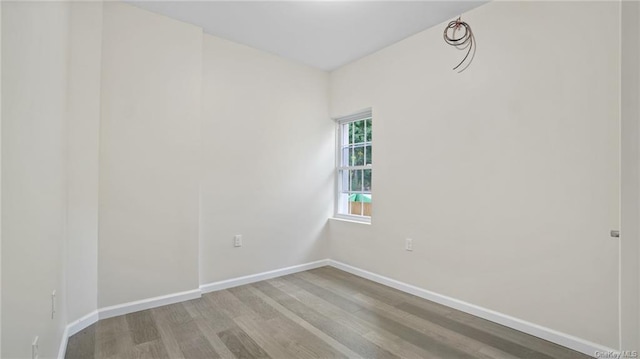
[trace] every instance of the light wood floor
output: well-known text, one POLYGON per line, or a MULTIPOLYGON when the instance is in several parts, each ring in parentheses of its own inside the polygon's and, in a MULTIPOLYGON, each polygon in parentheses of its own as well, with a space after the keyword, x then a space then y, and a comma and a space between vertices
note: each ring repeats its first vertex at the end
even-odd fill
POLYGON ((66 358, 351 358, 542 358, 555 359, 588 357, 577 352, 502 326, 352 275, 330 267, 317 269, 208 294, 198 299, 99 321, 69 339, 66 358))

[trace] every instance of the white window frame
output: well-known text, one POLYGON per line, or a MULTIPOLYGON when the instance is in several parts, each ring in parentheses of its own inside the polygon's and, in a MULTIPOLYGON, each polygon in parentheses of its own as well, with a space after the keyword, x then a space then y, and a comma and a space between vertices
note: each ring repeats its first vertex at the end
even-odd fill
MULTIPOLYGON (((340 213, 342 188, 341 171, 348 170, 371 170, 373 177, 373 161, 367 165, 365 160, 365 165, 353 166, 343 166, 343 148, 349 147, 344 145, 344 137, 349 135, 342 132, 342 125, 350 123, 369 119, 373 125, 372 110, 369 108, 347 116, 338 117, 334 119, 336 123, 336 156, 335 189, 335 196, 334 217, 341 219, 366 223, 371 223, 371 216, 367 216, 355 215, 347 213, 340 213)), ((352 191, 350 190, 346 193, 367 193, 372 194, 373 188, 369 191, 352 191)), ((373 132, 370 143, 373 148, 373 132)), ((366 148, 366 137, 364 147, 366 148)))

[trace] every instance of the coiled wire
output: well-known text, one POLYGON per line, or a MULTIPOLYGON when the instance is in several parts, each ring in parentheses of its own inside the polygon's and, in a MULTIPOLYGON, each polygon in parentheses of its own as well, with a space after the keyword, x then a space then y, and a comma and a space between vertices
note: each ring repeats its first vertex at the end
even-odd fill
POLYGON ((444 30, 443 35, 445 42, 450 45, 454 46, 460 50, 468 49, 466 54, 459 64, 452 68, 455 70, 460 68, 459 73, 465 70, 471 63, 475 55, 476 44, 474 35, 469 25, 465 22, 461 21, 459 16, 459 18, 448 23, 444 30), (456 37, 456 32, 462 30, 463 30, 462 36, 456 37), (468 61, 464 67, 460 67, 467 61, 468 61), (472 50, 474 54, 471 54, 472 50), (472 57, 469 57, 470 53, 472 57))

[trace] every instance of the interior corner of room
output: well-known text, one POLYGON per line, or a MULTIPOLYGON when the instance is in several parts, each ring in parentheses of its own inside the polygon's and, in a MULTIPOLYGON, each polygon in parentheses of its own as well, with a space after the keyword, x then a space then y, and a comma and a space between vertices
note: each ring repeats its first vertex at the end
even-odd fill
MULTIPOLYGON (((283 291, 295 287, 312 302, 312 290, 332 296, 351 294, 348 283, 373 293, 391 293, 378 284, 419 298, 496 323, 590 356, 608 352, 629 355, 640 350, 640 19, 638 1, 490 1, 463 11, 461 19, 471 25, 476 42, 472 62, 462 73, 452 69, 465 54, 443 42, 443 29, 458 13, 414 34, 347 63, 316 66, 210 34, 202 27, 159 11, 180 2, 1 2, 1 248, 0 356, 4 358, 65 357, 68 338, 101 320, 186 301, 251 283, 283 291), (340 164, 339 118, 346 124, 367 109, 364 136, 357 146, 346 126, 344 148, 362 147, 364 162, 340 164), (342 173, 362 175, 357 189, 340 187, 342 173), (367 161, 373 143, 375 166, 367 161)), ((246 291, 294 318, 273 299, 252 287, 246 291)), ((361 316, 349 330, 357 331, 370 324, 361 316)), ((318 310, 345 310, 318 300, 318 310)), ((401 357, 403 352, 389 341, 387 349, 401 357)), ((280 348, 261 345, 272 356, 280 348)), ((266 11, 272 2, 253 4, 266 11)), ((302 323, 310 333, 318 328, 302 323)))

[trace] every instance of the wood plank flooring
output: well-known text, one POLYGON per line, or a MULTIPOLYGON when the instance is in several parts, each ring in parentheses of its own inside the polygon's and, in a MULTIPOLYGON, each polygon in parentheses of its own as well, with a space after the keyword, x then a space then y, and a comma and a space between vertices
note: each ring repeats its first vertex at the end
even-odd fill
POLYGON ((299 358, 527 358, 557 359, 589 358, 582 354, 549 342, 447 307, 393 289, 330 267, 324 267, 274 279, 207 294, 198 299, 102 320, 71 337, 66 352, 66 359, 89 358, 299 358))

